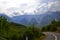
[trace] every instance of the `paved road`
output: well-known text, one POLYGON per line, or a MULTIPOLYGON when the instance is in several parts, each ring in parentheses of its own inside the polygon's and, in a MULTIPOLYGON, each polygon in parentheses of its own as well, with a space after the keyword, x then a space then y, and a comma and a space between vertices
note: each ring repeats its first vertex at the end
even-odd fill
POLYGON ((50 32, 45 32, 43 33, 47 36, 43 39, 46 40, 60 40, 60 33, 56 33, 50 32))
POLYGON ((57 40, 60 40, 60 33, 53 33, 57 36, 57 40))

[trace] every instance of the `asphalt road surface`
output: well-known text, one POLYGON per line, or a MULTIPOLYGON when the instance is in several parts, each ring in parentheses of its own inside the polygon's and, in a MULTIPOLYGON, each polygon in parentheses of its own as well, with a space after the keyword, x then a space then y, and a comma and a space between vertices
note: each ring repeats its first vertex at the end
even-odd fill
POLYGON ((60 33, 53 33, 57 36, 57 40, 60 40, 60 33))
POLYGON ((47 36, 43 39, 46 40, 60 40, 60 33, 50 32, 45 32, 43 33, 47 36))

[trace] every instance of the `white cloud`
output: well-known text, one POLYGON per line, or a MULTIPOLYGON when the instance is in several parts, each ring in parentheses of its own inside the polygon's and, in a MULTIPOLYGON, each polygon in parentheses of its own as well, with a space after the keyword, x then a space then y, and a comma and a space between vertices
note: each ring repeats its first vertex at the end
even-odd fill
MULTIPOLYGON (((45 3, 46 2, 42 2, 42 0, 0 0, 0 13, 5 13, 3 14, 7 15, 11 17, 21 15, 27 14, 28 15, 36 15, 37 13, 40 14, 44 13, 48 11, 55 10, 60 10, 60 5, 59 7, 60 3, 57 1, 53 1, 45 3), (58 4, 58 5, 57 6, 57 4, 58 4)), ((47 0, 45 0, 45 1, 46 1, 47 0)))
POLYGON ((53 12, 57 11, 60 11, 60 1, 57 1, 51 6, 50 11, 55 11, 53 12))
POLYGON ((2 12, 6 14, 6 15, 13 16, 11 15, 16 16, 12 14, 14 13, 13 12, 17 11, 20 15, 21 15, 25 14, 20 12, 23 11, 24 11, 24 12, 29 14, 34 12, 35 9, 36 11, 36 9, 40 3, 39 4, 39 0, 0 0, 0 12, 2 12))
POLYGON ((50 2, 48 3, 44 3, 39 6, 37 10, 39 14, 42 14, 47 12, 47 10, 48 12, 51 7, 55 2, 50 2))

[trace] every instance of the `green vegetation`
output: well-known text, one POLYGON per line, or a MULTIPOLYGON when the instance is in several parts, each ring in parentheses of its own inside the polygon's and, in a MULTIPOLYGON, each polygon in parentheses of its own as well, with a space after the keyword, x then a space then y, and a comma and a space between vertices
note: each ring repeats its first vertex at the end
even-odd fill
POLYGON ((50 23, 52 24, 47 25, 44 27, 42 27, 41 31, 47 31, 56 32, 60 32, 60 20, 56 21, 54 20, 50 23))
POLYGON ((34 25, 33 25, 29 27, 19 24, 15 23, 9 22, 8 21, 6 18, 1 16, 0 19, 0 40, 26 40, 26 35, 28 38, 28 40, 36 40, 34 39, 39 38, 44 35, 39 28, 34 27, 34 25))

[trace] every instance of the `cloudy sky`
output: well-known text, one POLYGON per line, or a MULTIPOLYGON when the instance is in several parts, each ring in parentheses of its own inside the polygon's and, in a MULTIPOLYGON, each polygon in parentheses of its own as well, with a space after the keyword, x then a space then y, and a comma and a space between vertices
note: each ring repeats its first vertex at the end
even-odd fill
POLYGON ((0 14, 2 14, 2 13, 11 17, 13 16, 24 15, 24 14, 27 15, 25 14, 30 15, 42 14, 48 11, 60 11, 60 0, 0 0, 0 14))

